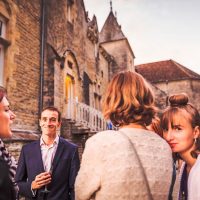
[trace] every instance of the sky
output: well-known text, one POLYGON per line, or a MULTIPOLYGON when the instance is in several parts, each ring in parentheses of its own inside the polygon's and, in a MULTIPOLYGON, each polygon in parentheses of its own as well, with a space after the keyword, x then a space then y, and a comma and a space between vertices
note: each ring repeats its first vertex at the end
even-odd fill
MULTIPOLYGON (((184 66, 200 74, 200 1, 198 0, 112 0, 113 13, 116 12, 117 20, 129 42, 135 55, 135 65, 159 61, 172 59, 184 66)), ((99 31, 101 30, 104 23, 107 18, 110 11, 110 0, 84 0, 85 8, 88 11, 90 19, 96 14, 99 31)))

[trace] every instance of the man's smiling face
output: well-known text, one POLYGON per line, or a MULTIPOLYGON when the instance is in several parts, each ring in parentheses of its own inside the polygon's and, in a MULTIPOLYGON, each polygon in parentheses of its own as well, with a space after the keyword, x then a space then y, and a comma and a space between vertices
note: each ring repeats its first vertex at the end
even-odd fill
POLYGON ((58 120, 58 112, 49 110, 44 110, 41 115, 40 124, 41 129, 42 131, 42 135, 47 135, 51 137, 55 137, 56 136, 56 132, 57 128, 61 127, 60 126, 60 122, 58 120))

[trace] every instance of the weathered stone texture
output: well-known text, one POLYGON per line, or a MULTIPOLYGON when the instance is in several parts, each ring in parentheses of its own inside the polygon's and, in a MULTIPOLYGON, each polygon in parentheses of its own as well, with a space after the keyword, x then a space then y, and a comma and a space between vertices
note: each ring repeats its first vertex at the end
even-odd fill
POLYGON ((126 39, 121 39, 121 40, 109 42, 110 43, 105 43, 101 44, 106 50, 108 52, 113 56, 117 64, 116 66, 112 68, 112 73, 111 77, 115 74, 121 71, 126 70, 134 71, 134 64, 133 55, 132 55, 128 45, 126 39), (117 52, 116 50, 117 48, 117 52))
POLYGON ((193 104, 194 104, 196 108, 200 111, 200 106, 199 102, 200 96, 200 84, 199 80, 180 80, 176 81, 172 81, 168 83, 164 82, 154 84, 159 88, 159 89, 163 91, 169 96, 173 94, 180 93, 187 93, 187 94, 189 97, 189 101, 193 104))
MULTIPOLYGON (((71 108, 75 115, 75 110, 68 102, 69 99, 86 104, 91 107, 101 110, 101 102, 107 86, 113 75, 122 70, 130 70, 134 71, 134 55, 127 40, 121 30, 112 12, 110 18, 114 20, 114 26, 112 30, 108 23, 109 30, 105 32, 105 38, 109 36, 109 31, 113 32, 116 30, 111 41, 104 41, 100 44, 100 34, 95 16, 91 21, 87 16, 84 5, 83 0, 70 1, 66 0, 48 0, 44 10, 45 14, 44 37, 44 74, 42 78, 44 83, 43 92, 43 107, 53 105, 59 108, 62 112, 62 121, 61 136, 79 145, 79 149, 80 157, 84 148, 85 142, 91 135, 95 134, 92 129, 84 124, 78 124, 72 117, 69 119, 67 113, 71 108), (67 93, 66 78, 70 78, 70 92, 67 93)), ((12 10, 9 20, 9 39, 11 43, 6 52, 5 58, 6 62, 6 67, 5 80, 12 106, 17 116, 13 129, 15 129, 14 140, 8 141, 10 150, 18 158, 21 145, 36 139, 35 134, 39 136, 38 120, 39 116, 40 92, 40 79, 41 59, 42 59, 40 50, 42 43, 41 38, 42 1, 38 0, 26 1, 28 0, 9 0, 12 10)), ((160 107, 164 102, 164 94, 160 91, 155 89, 157 97, 162 100, 158 101, 160 107)), ((196 83, 191 83, 195 87, 196 83)), ((112 24, 112 20, 108 21, 112 24)))
POLYGON ((5 142, 5 144, 9 152, 11 152, 11 155, 15 157, 14 158, 18 161, 22 146, 25 144, 26 144, 26 142, 20 141, 16 142, 18 141, 11 141, 13 142, 9 141, 11 142, 5 142))
POLYGON ((34 1, 16 1, 17 10, 15 14, 16 19, 14 20, 15 24, 15 34, 13 34, 14 40, 11 39, 13 43, 10 48, 13 50, 14 56, 12 66, 13 70, 9 80, 9 84, 7 85, 9 98, 12 99, 11 103, 17 116, 15 123, 15 128, 19 128, 31 130, 37 129, 38 113, 38 105, 39 83, 39 68, 40 54, 39 56, 40 48, 40 0, 36 0, 34 1), (14 36, 16 33, 17 37, 14 36))

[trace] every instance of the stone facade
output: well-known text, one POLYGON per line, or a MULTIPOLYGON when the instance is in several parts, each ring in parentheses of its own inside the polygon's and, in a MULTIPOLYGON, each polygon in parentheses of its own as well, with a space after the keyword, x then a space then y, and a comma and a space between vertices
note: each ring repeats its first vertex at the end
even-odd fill
POLYGON ((100 33, 100 41, 101 45, 105 50, 111 54, 114 59, 115 62, 112 63, 110 74, 111 77, 115 74, 123 70, 127 67, 127 70, 134 71, 134 59, 135 57, 133 52, 127 39, 124 35, 121 29, 121 27, 118 23, 116 18, 111 9, 111 11, 100 33))
MULTIPOLYGON (((36 0, 32 1, 18 0, 0 0, 0 18, 4 23, 6 29, 5 34, 0 35, 0 46, 4 61, 0 63, 1 68, 3 63, 3 80, 0 79, 1 83, 7 88, 12 110, 16 113, 17 117, 13 126, 14 135, 12 140, 5 141, 17 159, 22 145, 40 137, 40 130, 38 124, 39 115, 42 108, 49 105, 53 105, 59 108, 62 113, 62 122, 61 135, 67 139, 79 145, 80 155, 83 150, 86 140, 97 131, 89 123, 89 116, 88 110, 97 116, 101 110, 101 104, 107 85, 115 73, 124 70, 135 70, 141 74, 154 85, 152 87, 156 95, 156 103, 162 109, 166 104, 166 96, 171 93, 180 92, 187 92, 192 99, 191 101, 200 109, 198 102, 200 91, 199 77, 173 61, 164 62, 166 66, 177 67, 175 71, 170 70, 166 68, 167 73, 160 72, 159 67, 162 62, 156 64, 157 68, 153 71, 155 63, 141 71, 141 66, 134 66, 134 61, 135 57, 127 38, 126 38, 111 9, 101 31, 99 31, 97 21, 95 16, 89 19, 86 12, 83 0, 36 0), (86 112, 84 117, 88 119, 85 123, 82 124, 76 120, 81 111, 77 114, 76 105, 82 105, 86 112), (167 75, 175 79, 171 80, 162 76, 167 75), (180 73, 178 77, 174 76, 175 72, 180 73)), ((96 117, 91 120, 102 127, 102 120, 96 122, 96 117)))
MULTIPOLYGON (((6 140, 6 143, 17 159, 22 145, 40 137, 40 130, 38 124, 39 115, 42 108, 49 105, 53 105, 57 107, 61 110, 63 124, 61 130, 61 135, 67 139, 74 142, 79 145, 80 155, 83 150, 86 140, 97 131, 87 122, 83 124, 76 121, 76 117, 81 113, 76 112, 76 105, 79 104, 85 108, 85 111, 91 110, 90 112, 95 113, 101 110, 101 103, 107 86, 113 75, 120 71, 125 70, 137 71, 153 84, 152 88, 156 95, 156 103, 161 109, 165 107, 167 95, 178 92, 187 92, 192 102, 200 109, 198 102, 200 91, 200 77, 186 68, 172 60, 148 64, 144 66, 134 66, 135 55, 117 20, 111 9, 101 31, 98 30, 97 20, 95 16, 89 19, 86 12, 83 0, 36 0, 32 1, 20 0, 0 0, 0 19, 4 24, 5 33, 2 31, 0 38, 1 57, 4 59, 0 63, 3 74, 1 83, 7 88, 12 110, 16 113, 17 117, 13 126, 14 135, 12 140, 6 140), (165 69, 165 71, 160 71, 160 69, 165 69)), ((89 115, 87 111, 84 117, 89 119, 89 115)), ((97 121, 96 124, 101 124, 101 121, 97 121)), ((96 121, 96 117, 91 120, 96 121)))
MULTIPOLYGON (((4 79, 3 81, 8 91, 9 99, 12 99, 11 106, 17 116, 18 116, 15 122, 14 129, 18 130, 18 129, 30 131, 31 130, 38 130, 38 106, 39 84, 38 86, 39 78, 39 68, 40 34, 39 20, 40 22, 40 4, 37 0, 35 1, 21 1, 20 6, 17 6, 17 1, 2 1, 1 6, 7 10, 9 15, 8 15, 6 27, 6 40, 10 41, 10 45, 4 48, 5 55, 4 70, 4 79), (35 41, 31 43, 30 41, 35 41)), ((1 14, 4 16, 4 13, 1 14)))
POLYGON ((167 83, 168 82, 160 82, 156 84, 157 87, 163 91, 165 91, 167 95, 170 95, 178 93, 187 93, 190 102, 195 105, 195 106, 200 112, 200 106, 199 102, 200 96, 200 81, 196 80, 181 80, 177 81, 171 81, 167 83))
MULTIPOLYGON (((7 88, 12 110, 14 111, 17 116, 12 128, 14 133, 12 140, 5 141, 17 159, 22 145, 40 137, 40 130, 38 124, 39 115, 42 108, 49 105, 53 105, 61 109, 63 125, 61 129, 61 135, 67 139, 76 143, 79 145, 80 155, 83 149, 86 139, 96 132, 88 123, 82 124, 78 123, 73 118, 78 116, 74 107, 78 103, 95 113, 101 110, 101 101, 107 85, 115 72, 122 70, 134 70, 134 55, 132 50, 118 23, 111 10, 101 32, 98 29, 96 17, 89 19, 86 12, 83 0, 36 0, 32 1, 20 0, 0 0, 0 15, 3 20, 5 26, 6 34, 0 36, 0 46, 3 53, 3 62, 1 64, 3 68, 3 80, 0 82, 7 88), (106 34, 113 33, 113 29, 115 33, 106 41, 104 37, 106 34), (107 30, 108 24, 113 24, 112 29, 107 30), (116 37, 116 35, 123 36, 122 38, 116 37), (124 54, 120 55, 123 50, 124 54)), ((102 127, 102 120, 95 122, 102 127)), ((92 121, 96 121, 95 117, 92 121)))

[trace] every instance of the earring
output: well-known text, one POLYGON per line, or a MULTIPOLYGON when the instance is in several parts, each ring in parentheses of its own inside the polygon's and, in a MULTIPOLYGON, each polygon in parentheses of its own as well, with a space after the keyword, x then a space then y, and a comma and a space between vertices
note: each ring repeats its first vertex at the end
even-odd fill
POLYGON ((194 138, 194 144, 198 143, 197 142, 197 138, 194 138))

